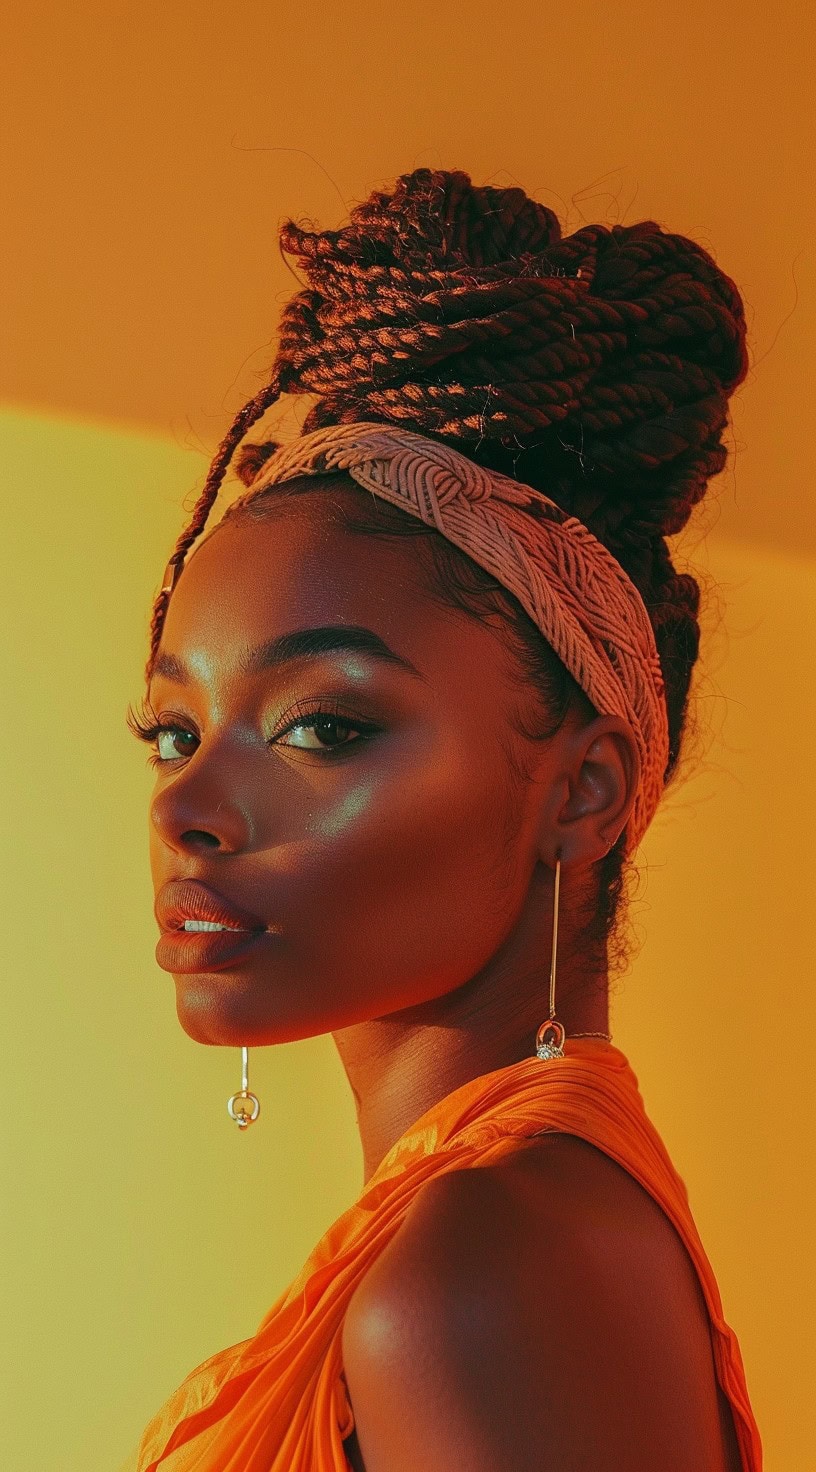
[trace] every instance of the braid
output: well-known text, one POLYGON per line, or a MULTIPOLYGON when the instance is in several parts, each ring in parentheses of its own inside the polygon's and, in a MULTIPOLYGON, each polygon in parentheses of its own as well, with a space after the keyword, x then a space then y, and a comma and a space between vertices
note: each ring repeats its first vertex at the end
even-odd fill
MULTIPOLYGON (((281 370, 276 368, 270 382, 238 412, 222 441, 211 464, 202 490, 194 508, 191 521, 178 538, 168 564, 183 564, 186 553, 204 527, 235 449, 246 432, 280 396, 281 370)), ((150 652, 145 671, 145 678, 149 683, 171 593, 162 590, 154 601, 150 629, 150 652)))
POLYGON ((300 390, 320 395, 303 424, 303 434, 326 425, 368 418, 405 424, 506 472, 528 450, 520 477, 532 485, 559 470, 578 501, 595 502, 596 522, 622 535, 635 529, 670 534, 680 530, 727 455, 719 439, 727 420, 728 395, 747 372, 741 302, 735 287, 699 246, 648 221, 628 227, 591 225, 562 240, 555 215, 517 190, 473 189, 466 175, 419 170, 400 179, 392 196, 377 194, 353 211, 351 227, 314 234, 287 222, 280 243, 308 271, 316 289, 301 296, 300 308, 282 328, 280 353, 295 364, 300 390), (599 485, 584 485, 596 471, 599 485))

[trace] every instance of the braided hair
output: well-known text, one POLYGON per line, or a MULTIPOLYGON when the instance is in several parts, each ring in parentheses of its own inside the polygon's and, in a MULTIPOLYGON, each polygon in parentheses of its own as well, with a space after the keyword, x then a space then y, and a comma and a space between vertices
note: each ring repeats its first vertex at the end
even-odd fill
MULTIPOLYGON (((348 226, 323 232, 286 220, 278 232, 282 250, 296 258, 309 283, 282 310, 278 349, 268 383, 238 412, 212 462, 203 489, 169 561, 179 564, 202 530, 228 467, 246 432, 285 392, 316 395, 301 432, 358 420, 387 421, 450 445, 479 463, 540 489, 581 521, 609 548, 638 588, 652 621, 666 689, 670 743, 666 783, 676 770, 685 728, 691 674, 699 652, 700 585, 692 575, 675 571, 665 537, 680 532, 728 455, 722 441, 731 393, 747 374, 746 326, 739 290, 701 246, 648 220, 625 226, 589 225, 563 238, 556 214, 518 188, 476 187, 464 171, 418 168, 353 208, 348 226)), ((516 599, 436 530, 374 497, 349 526, 363 535, 423 535, 431 546, 435 596, 479 618, 492 611, 503 619, 548 723, 537 739, 553 735, 574 703, 590 704, 516 599)), ((581 944, 603 949, 620 970, 629 958, 614 924, 628 876, 622 836, 598 865, 598 891, 587 913, 581 944)), ((234 470, 248 490, 222 517, 263 515, 269 498, 315 490, 317 477, 270 486, 252 496, 252 482, 278 442, 242 445, 234 470)), ((162 590, 154 603, 146 678, 150 679, 170 595, 162 590)))

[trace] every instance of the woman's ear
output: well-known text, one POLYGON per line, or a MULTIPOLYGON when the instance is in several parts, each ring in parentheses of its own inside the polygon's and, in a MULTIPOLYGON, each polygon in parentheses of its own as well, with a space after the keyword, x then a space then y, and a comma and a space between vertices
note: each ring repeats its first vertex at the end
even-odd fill
POLYGON ((640 780, 641 764, 639 751, 631 727, 620 716, 606 715, 597 717, 588 724, 566 725, 562 728, 561 781, 554 789, 560 797, 560 806, 549 815, 549 841, 553 846, 552 863, 559 852, 562 861, 580 865, 590 865, 605 855, 617 840, 631 813, 640 780))

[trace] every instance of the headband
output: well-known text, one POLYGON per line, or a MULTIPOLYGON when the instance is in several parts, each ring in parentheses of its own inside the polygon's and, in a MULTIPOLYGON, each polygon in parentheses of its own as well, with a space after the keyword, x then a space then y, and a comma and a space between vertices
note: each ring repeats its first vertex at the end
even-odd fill
POLYGON ((625 719, 636 739, 641 765, 640 780, 627 826, 626 852, 636 850, 661 800, 669 751, 668 720, 663 677, 651 622, 641 595, 620 564, 584 524, 538 490, 483 467, 447 445, 387 423, 362 421, 325 427, 291 440, 269 455, 251 484, 248 500, 265 487, 303 476, 345 472, 363 487, 437 529, 513 593, 600 715, 613 714, 625 719), (536 504, 544 510, 544 520, 536 520, 520 508, 536 504))

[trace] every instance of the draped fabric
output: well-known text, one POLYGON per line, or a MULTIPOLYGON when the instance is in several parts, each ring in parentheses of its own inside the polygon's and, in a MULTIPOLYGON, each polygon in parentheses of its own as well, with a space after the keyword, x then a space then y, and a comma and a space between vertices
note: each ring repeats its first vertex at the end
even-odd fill
POLYGON ((636 1077, 624 1053, 603 1039, 566 1037, 564 1057, 544 1061, 534 1056, 471 1080, 434 1105, 394 1144, 353 1205, 324 1233, 291 1286, 275 1302, 251 1337, 210 1357, 193 1371, 148 1424, 136 1453, 119 1472, 348 1472, 343 1444, 355 1424, 342 1373, 341 1332, 348 1301, 369 1266, 393 1236, 422 1185, 448 1171, 487 1166, 503 1159, 528 1137, 548 1129, 577 1135, 605 1152, 632 1175, 662 1207, 678 1231, 697 1270, 708 1311, 716 1376, 732 1408, 743 1472, 762 1472, 762 1446, 750 1405, 738 1339, 725 1321, 717 1283, 692 1218, 686 1188, 645 1110, 636 1077))

